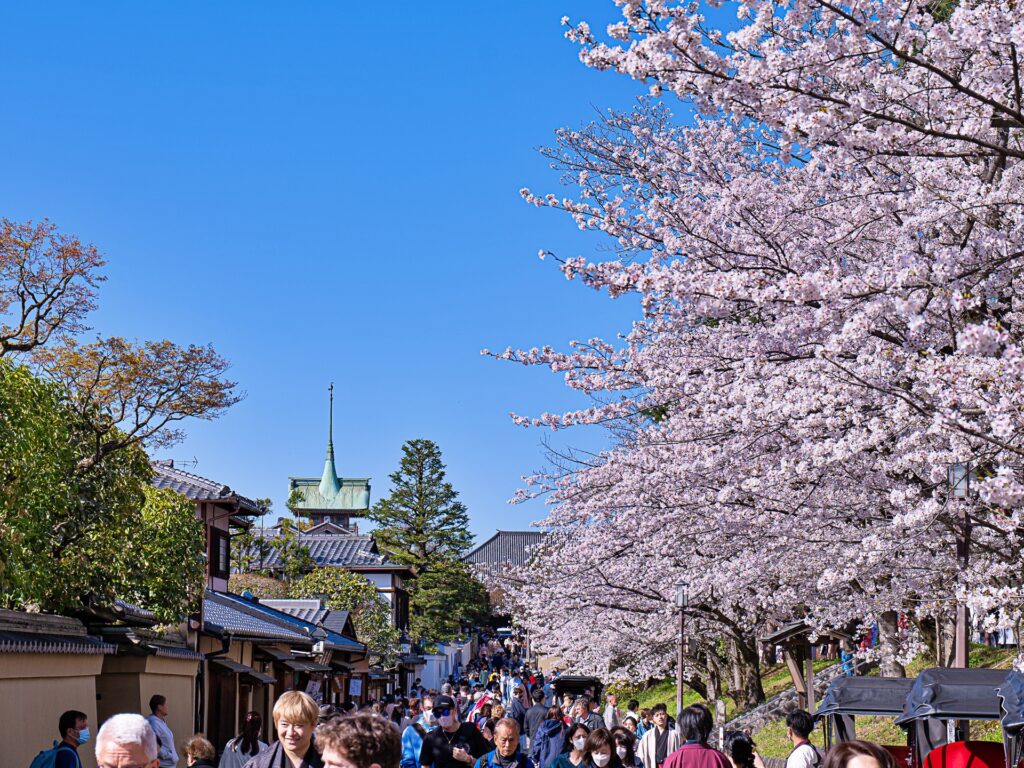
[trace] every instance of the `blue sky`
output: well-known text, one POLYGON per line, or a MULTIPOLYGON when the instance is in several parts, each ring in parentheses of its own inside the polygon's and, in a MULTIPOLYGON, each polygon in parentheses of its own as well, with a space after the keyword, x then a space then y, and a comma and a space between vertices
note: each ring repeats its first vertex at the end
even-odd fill
MULTIPOLYGON (((643 86, 582 67, 558 23, 562 14, 602 24, 616 16, 610 1, 520 0, 508 3, 174 2, 10 3, 1 10, 0 74, 5 86, 0 215, 17 220, 46 218, 96 244, 110 260, 93 327, 99 334, 215 344, 248 397, 217 422, 187 424, 188 441, 159 455, 200 461, 195 470, 250 496, 270 496, 283 514, 288 475, 320 474, 326 434, 326 387, 336 384, 335 443, 340 474, 373 477, 373 499, 385 495, 404 440, 423 436, 438 442, 479 540, 497 529, 519 529, 543 514, 542 504, 507 506, 521 475, 543 465, 542 431, 513 427, 508 411, 534 414, 578 404, 556 375, 483 359, 480 349, 564 343, 626 329, 636 309, 564 280, 553 264, 536 258, 540 247, 565 255, 591 254, 598 241, 580 234, 569 219, 522 203, 519 188, 559 192, 556 175, 536 152, 557 127, 585 123, 598 107, 627 106, 643 86)), ((570 432, 556 442, 595 448, 604 436, 570 432)))

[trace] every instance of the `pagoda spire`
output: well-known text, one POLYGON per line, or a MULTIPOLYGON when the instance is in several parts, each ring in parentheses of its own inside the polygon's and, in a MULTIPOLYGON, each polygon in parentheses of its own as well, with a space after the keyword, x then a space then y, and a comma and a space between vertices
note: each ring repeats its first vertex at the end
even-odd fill
POLYGON ((318 489, 322 498, 331 499, 339 493, 341 486, 336 472, 333 442, 333 381, 329 388, 329 426, 327 447, 324 471, 318 489))

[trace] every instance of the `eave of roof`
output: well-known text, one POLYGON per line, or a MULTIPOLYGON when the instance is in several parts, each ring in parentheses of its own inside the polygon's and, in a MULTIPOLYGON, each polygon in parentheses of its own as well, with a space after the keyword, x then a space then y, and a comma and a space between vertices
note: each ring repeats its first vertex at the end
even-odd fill
POLYGON ((107 655, 116 653, 117 646, 88 635, 69 635, 8 631, 0 631, 0 653, 29 653, 107 655))
POLYGON ((229 505, 237 507, 239 514, 246 516, 262 515, 263 511, 256 505, 255 501, 234 491, 227 485, 180 469, 174 466, 172 460, 155 460, 150 463, 154 473, 150 484, 157 488, 168 488, 184 495, 194 501, 229 505))

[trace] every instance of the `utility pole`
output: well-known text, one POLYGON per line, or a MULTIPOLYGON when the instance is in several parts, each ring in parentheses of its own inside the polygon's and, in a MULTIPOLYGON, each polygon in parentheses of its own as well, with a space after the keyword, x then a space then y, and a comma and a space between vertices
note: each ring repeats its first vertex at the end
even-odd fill
POLYGON ((688 600, 687 589, 687 584, 684 579, 677 583, 676 594, 676 604, 679 611, 679 639, 677 663, 676 719, 677 729, 681 727, 679 723, 683 708, 684 665, 685 645, 685 614, 688 600))
MULTIPOLYGON (((957 508, 958 524, 956 538, 956 549, 957 559, 962 571, 966 571, 969 563, 969 552, 971 529, 970 519, 968 513, 968 502, 971 480, 974 472, 970 464, 956 463, 949 466, 947 473, 951 497, 957 508)), ((970 630, 969 623, 969 612, 966 605, 957 601, 953 668, 968 668, 968 661, 970 630)))

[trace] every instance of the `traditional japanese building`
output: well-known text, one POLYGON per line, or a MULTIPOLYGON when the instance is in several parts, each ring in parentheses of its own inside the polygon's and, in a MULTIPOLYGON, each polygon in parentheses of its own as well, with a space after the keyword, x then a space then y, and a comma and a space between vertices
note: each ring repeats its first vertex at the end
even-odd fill
MULTIPOLYGON (((324 467, 320 477, 290 477, 288 505, 292 513, 310 526, 296 531, 298 543, 307 548, 317 567, 337 567, 359 574, 372 583, 391 606, 395 625, 402 630, 408 628, 409 606, 405 582, 412 574, 407 566, 390 562, 380 553, 372 536, 360 533, 354 519, 367 515, 370 503, 370 478, 340 478, 336 468, 333 441, 333 384, 330 391, 328 442, 324 467)), ((272 548, 260 556, 259 569, 272 572, 284 570, 278 551, 272 548)), ((280 528, 275 526, 262 532, 265 538, 272 539, 280 535, 280 528)))
POLYGON ((305 517, 315 526, 325 523, 330 523, 346 531, 350 530, 351 518, 364 516, 369 509, 370 497, 370 478, 339 478, 336 469, 333 442, 333 383, 330 387, 329 432, 324 468, 320 477, 289 477, 288 507, 296 516, 305 517))
POLYGON ((491 537, 466 554, 462 559, 476 570, 484 574, 499 573, 511 566, 521 566, 527 564, 534 550, 542 543, 545 534, 540 531, 499 531, 491 537))
POLYGON ((237 493, 225 484, 188 472, 176 466, 173 460, 155 460, 150 463, 154 473, 151 483, 155 488, 169 489, 182 494, 196 503, 196 517, 203 523, 206 535, 207 559, 207 588, 227 592, 231 566, 231 552, 230 541, 232 529, 240 530, 252 526, 252 517, 264 514, 252 499, 237 493))

